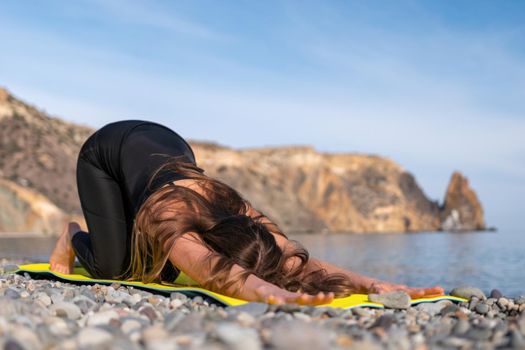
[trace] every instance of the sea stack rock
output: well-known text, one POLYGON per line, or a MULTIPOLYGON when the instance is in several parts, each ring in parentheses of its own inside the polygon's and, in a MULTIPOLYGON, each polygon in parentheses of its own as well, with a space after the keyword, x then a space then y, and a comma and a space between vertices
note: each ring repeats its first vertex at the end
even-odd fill
POLYGON ((483 209, 479 200, 474 190, 469 186, 468 179, 459 172, 454 172, 449 183, 445 198, 444 205, 442 209, 442 229, 448 231, 463 231, 482 230, 486 229, 484 219, 483 209))

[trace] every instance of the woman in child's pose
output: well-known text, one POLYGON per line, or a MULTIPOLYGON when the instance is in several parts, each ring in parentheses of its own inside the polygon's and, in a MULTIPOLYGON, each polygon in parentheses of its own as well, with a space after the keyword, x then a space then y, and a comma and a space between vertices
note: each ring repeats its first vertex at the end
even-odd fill
POLYGON ((246 300, 275 303, 323 304, 331 301, 334 297, 357 293, 384 292, 403 289, 414 298, 418 297, 443 294, 443 288, 413 288, 372 279, 313 258, 297 242, 288 240, 278 227, 229 186, 204 174, 202 169, 197 167, 192 149, 186 141, 171 129, 156 123, 137 120, 126 120, 108 124, 90 136, 81 149, 77 165, 77 183, 81 204, 89 232, 83 232, 78 224, 73 222, 66 226, 50 258, 51 270, 71 274, 75 256, 94 278, 123 278, 148 282, 174 281, 179 271, 183 271, 201 285, 211 290, 246 300))

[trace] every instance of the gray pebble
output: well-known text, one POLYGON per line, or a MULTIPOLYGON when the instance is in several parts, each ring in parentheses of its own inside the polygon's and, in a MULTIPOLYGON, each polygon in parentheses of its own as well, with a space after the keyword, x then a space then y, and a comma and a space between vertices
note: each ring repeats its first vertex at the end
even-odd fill
POLYGON ((239 306, 232 307, 228 307, 226 310, 229 312, 244 312, 249 314, 253 316, 259 316, 265 313, 268 309, 268 304, 264 303, 252 302, 244 304, 243 304, 239 306))
POLYGON ((37 349, 41 348, 41 343, 37 336, 29 326, 25 327, 16 325, 12 329, 11 336, 16 342, 19 345, 24 349, 37 349))
POLYGON ((51 305, 51 299, 47 294, 43 292, 40 292, 36 294, 35 299, 37 301, 43 306, 47 307, 47 306, 51 305))
MULTIPOLYGON (((294 318, 305 322, 309 322, 311 321, 311 317, 307 314, 301 312, 297 312, 293 314, 294 318)), ((245 323, 247 322, 243 322, 239 320, 239 323, 244 326, 248 325, 245 323)), ((253 319, 253 321, 251 324, 251 325, 255 324, 255 319, 253 319)))
POLYGON ((472 342, 468 339, 457 337, 447 337, 440 341, 440 344, 446 347, 459 348, 469 348, 472 342))
POLYGON ((478 303, 475 308, 475 311, 483 315, 487 313, 490 309, 491 308, 487 305, 483 303, 478 303))
POLYGON ((397 309, 407 309, 410 305, 411 300, 410 296, 406 293, 402 291, 395 291, 382 294, 369 294, 368 299, 372 302, 380 303, 387 307, 397 309))
POLYGON ((433 316, 440 313, 446 306, 450 305, 451 304, 441 303, 421 303, 416 306, 418 310, 427 312, 429 315, 433 316))
POLYGON ((87 325, 90 326, 105 325, 109 324, 112 319, 116 319, 120 318, 116 311, 112 310, 108 310, 104 311, 98 312, 90 316, 87 321, 87 325))
POLYGON ((156 320, 158 318, 157 314, 152 306, 146 305, 139 309, 139 313, 140 313, 146 316, 152 321, 156 320))
POLYGON ((0 301, 0 314, 3 318, 7 318, 16 316, 23 312, 23 305, 18 302, 16 301, 18 300, 11 300, 7 298, 1 296, 0 301))
MULTIPOLYGON (((244 312, 240 312, 235 319, 238 323, 244 327, 252 327, 256 322, 256 318, 253 316, 249 314, 244 312)), ((223 319, 219 318, 215 321, 223 321, 221 320, 223 319)), ((305 316, 309 318, 309 316, 304 314, 300 314, 305 316)))
POLYGON ((523 336, 520 332, 516 330, 512 330, 510 336, 510 345, 515 349, 525 349, 525 340, 523 336))
POLYGON ((64 301, 64 295, 60 294, 56 292, 52 294, 51 293, 50 297, 52 301, 53 305, 54 304, 60 303, 64 301))
POLYGON ((72 302, 80 308, 81 312, 85 314, 92 310, 96 310, 98 308, 98 304, 91 299, 82 294, 77 296, 72 299, 72 302))
POLYGON ((490 298, 498 299, 504 296, 503 295, 498 289, 493 289, 490 293, 490 298))
POLYGON ((295 304, 285 304, 283 305, 270 305, 268 306, 268 310, 276 312, 281 311, 279 312, 291 313, 298 312, 302 311, 303 307, 299 305, 295 304))
MULTIPOLYGON (((190 333, 202 328, 204 315, 198 313, 191 313, 187 315, 181 320, 174 319, 170 320, 175 324, 174 330, 179 333, 190 333)), ((167 327, 170 331, 174 329, 171 327, 167 327)))
POLYGON ((194 297, 192 300, 194 303, 200 304, 204 302, 204 301, 203 297, 199 296, 194 297))
POLYGON ((75 291, 73 289, 69 288, 67 289, 65 289, 62 294, 64 298, 63 300, 66 301, 71 301, 71 299, 73 299, 75 295, 75 291))
POLYGON ((178 299, 172 299, 169 304, 172 309, 176 309, 184 305, 184 302, 178 299))
POLYGON ((19 266, 14 264, 7 264, 2 266, 4 273, 11 273, 17 271, 19 268, 19 266))
POLYGON ((81 330, 77 337, 77 343, 79 348, 92 348, 99 347, 103 344, 111 341, 113 337, 110 332, 100 328, 94 327, 89 327, 81 330))
POLYGON ((465 336, 468 338, 478 341, 484 341, 488 340, 491 336, 493 332, 489 329, 477 328, 472 328, 467 331, 467 332, 465 336))
POLYGON ((464 319, 459 319, 453 328, 453 333, 459 335, 465 334, 470 328, 470 325, 468 321, 464 319))
POLYGON ((143 324, 139 321, 136 319, 130 319, 123 321, 121 325, 121 331, 125 334, 129 334, 134 331, 139 330, 142 328, 143 324))
POLYGON ((385 314, 376 319, 376 321, 372 324, 371 328, 374 328, 379 327, 387 331, 388 331, 395 322, 395 318, 394 316, 389 314, 385 314))
POLYGON ((95 302, 97 298, 96 297, 94 293, 89 289, 82 289, 80 293, 82 295, 86 297, 95 302))
POLYGON ((50 310, 54 312, 57 316, 62 317, 66 317, 69 319, 74 320, 79 319, 81 315, 81 311, 79 307, 76 305, 72 303, 68 302, 62 302, 55 304, 51 305, 50 310))
POLYGON ((19 299, 21 296, 19 292, 11 288, 7 288, 4 292, 4 296, 10 299, 19 299))
POLYGON ((178 299, 184 302, 188 300, 188 297, 182 293, 174 292, 170 294, 170 299, 178 299))
POLYGON ((478 299, 485 300, 486 298, 485 294, 478 288, 470 286, 462 286, 460 287, 454 288, 450 293, 451 295, 464 298, 466 299, 470 299, 474 296, 478 298, 478 299))
POLYGON ((178 325, 186 316, 184 313, 180 312, 177 310, 178 311, 173 311, 166 315, 164 321, 165 326, 168 331, 173 331, 178 325))
POLYGON ((359 316, 364 317, 369 317, 373 315, 373 311, 370 309, 362 307, 356 307, 352 309, 352 313, 359 316))
POLYGON ((453 304, 448 306, 447 306, 441 310, 440 314, 443 316, 447 315, 448 314, 454 313, 460 310, 460 309, 457 305, 453 304))
POLYGON ((269 341, 271 348, 280 349, 304 349, 321 350, 333 348, 330 339, 335 336, 331 330, 319 327, 318 324, 297 321, 293 322, 284 322, 274 323, 272 326, 272 335, 269 341))
POLYGON ((500 321, 501 320, 484 318, 479 318, 478 327, 483 328, 487 328, 492 329, 496 327, 500 321))
POLYGON ((222 323, 217 326, 216 331, 217 337, 228 346, 228 348, 236 350, 258 350, 262 348, 262 345, 258 335, 255 329, 246 328, 242 328, 236 324, 230 323, 222 323))
POLYGON ((479 299, 477 297, 473 296, 470 300, 468 307, 469 310, 474 310, 479 302, 479 299))
POLYGON ((15 339, 7 339, 4 344, 3 349, 6 350, 26 350, 23 346, 18 343, 15 339))
POLYGON ((132 307, 138 304, 141 300, 141 296, 138 294, 133 294, 131 295, 130 295, 123 300, 126 304, 132 307))
POLYGON ((142 331, 142 340, 145 344, 147 349, 176 350, 177 346, 173 343, 166 340, 169 336, 168 332, 165 330, 161 324, 154 324, 156 325, 150 326, 142 331))
POLYGON ((502 309, 500 310, 505 310, 509 304, 509 300, 505 298, 501 297, 503 298, 499 298, 497 302, 498 306, 502 309))
POLYGON ((309 314, 313 317, 315 318, 324 317, 332 318, 333 317, 337 317, 341 316, 344 311, 343 310, 330 307, 314 307, 306 311, 307 310, 302 310, 299 312, 309 314))
POLYGON ((130 297, 127 293, 119 292, 121 291, 116 291, 112 288, 108 288, 107 294, 105 296, 105 302, 112 304, 115 304, 122 303, 125 299, 130 297))
POLYGON ((525 315, 522 315, 522 316, 518 318, 517 323, 519 329, 524 335, 525 333, 525 315))

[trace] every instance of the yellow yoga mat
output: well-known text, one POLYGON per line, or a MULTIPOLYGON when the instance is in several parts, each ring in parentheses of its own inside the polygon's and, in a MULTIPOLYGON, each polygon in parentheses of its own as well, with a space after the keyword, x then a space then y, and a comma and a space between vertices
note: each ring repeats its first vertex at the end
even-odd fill
MULTIPOLYGON (((238 306, 249 302, 216 293, 199 287, 186 275, 181 273, 175 282, 177 286, 152 283, 146 284, 138 282, 98 279, 91 278, 85 269, 81 267, 75 267, 73 274, 64 274, 52 271, 51 272, 49 263, 40 263, 34 264, 20 265, 16 273, 23 275, 27 272, 32 278, 39 279, 49 279, 56 280, 78 284, 102 284, 109 285, 113 283, 129 286, 156 293, 168 295, 173 292, 181 293, 191 297, 200 296, 212 302, 225 306, 238 306)), ((366 294, 354 294, 347 297, 334 299, 330 304, 320 306, 329 306, 339 308, 349 309, 355 307, 363 307, 384 308, 382 304, 370 302, 366 294)), ((412 300, 412 305, 424 302, 433 302, 441 300, 449 300, 459 302, 466 301, 466 299, 452 296, 443 296, 439 297, 425 298, 412 300)))

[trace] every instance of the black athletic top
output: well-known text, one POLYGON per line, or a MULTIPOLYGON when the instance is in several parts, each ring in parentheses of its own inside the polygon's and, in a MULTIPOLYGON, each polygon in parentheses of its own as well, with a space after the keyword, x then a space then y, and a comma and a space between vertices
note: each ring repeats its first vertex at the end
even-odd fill
POLYGON ((160 124, 148 121, 136 120, 126 120, 108 124, 94 134, 97 154, 92 154, 107 173, 111 174, 122 186, 121 191, 126 194, 134 214, 136 214, 145 200, 157 189, 168 182, 185 178, 181 175, 171 172, 165 172, 156 177, 148 189, 147 184, 152 174, 167 160, 166 156, 177 156, 183 161, 195 164, 195 156, 190 146, 182 137, 172 130, 160 124))

